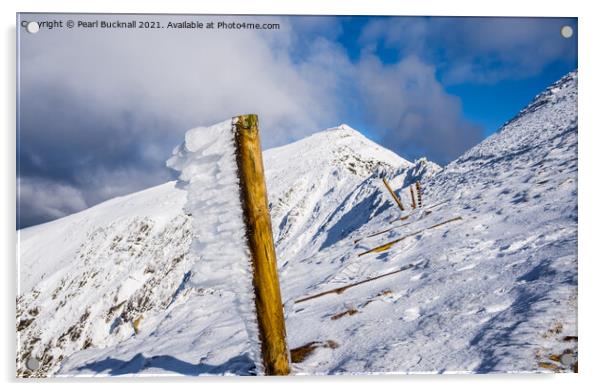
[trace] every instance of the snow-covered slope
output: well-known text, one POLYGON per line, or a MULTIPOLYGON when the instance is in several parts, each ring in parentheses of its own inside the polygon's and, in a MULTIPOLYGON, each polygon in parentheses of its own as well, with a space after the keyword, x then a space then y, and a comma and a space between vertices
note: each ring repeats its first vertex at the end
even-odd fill
POLYGON ((419 167, 425 165, 426 169, 419 172, 418 178, 428 178, 441 169, 434 163, 421 160, 415 165, 368 139, 345 124, 329 129, 294 143, 267 151, 264 157, 272 220, 274 225, 275 242, 279 260, 284 262, 299 253, 312 254, 346 237, 351 232, 368 222, 370 218, 392 205, 389 196, 383 193, 380 176, 396 177, 400 185, 406 176, 416 174, 419 167))
MULTIPOLYGON (((163 327, 176 327, 185 342, 173 354, 181 354, 191 362, 197 362, 202 355, 212 354, 204 362, 219 364, 231 358, 231 351, 224 347, 208 349, 207 343, 217 346, 225 340, 241 353, 242 373, 247 373, 254 364, 244 353, 250 350, 242 325, 237 321, 233 294, 212 287, 196 288, 189 281, 194 260, 188 255, 192 237, 192 218, 183 211, 187 193, 172 182, 134 194, 111 200, 79 213, 42 225, 19 231, 19 293, 17 307, 17 324, 19 343, 17 370, 21 376, 54 374, 62 360, 77 351, 110 347, 114 350, 120 342, 148 344, 143 339, 159 336, 172 345, 173 332, 158 331, 163 327), (234 323, 219 338, 218 328, 209 328, 213 340, 200 339, 201 347, 192 348, 205 328, 217 321, 234 323), (23 364, 31 355, 42 360, 42 367, 32 374, 23 364)), ((368 222, 364 217, 340 221, 356 203, 381 205, 380 210, 391 203, 380 192, 376 175, 415 170, 414 165, 372 142, 351 128, 341 125, 287 146, 266 151, 264 155, 275 236, 281 264, 305 246, 316 249, 340 239, 343 233, 368 222), (332 226, 337 227, 336 234, 324 235, 332 226)), ((422 175, 426 177, 440 169, 432 163, 422 175)), ((239 373, 227 365, 227 371, 239 373)))
POLYGON ((390 224, 398 212, 391 208, 351 234, 351 240, 342 241, 325 251, 299 261, 305 268, 292 264, 283 267, 284 297, 289 298, 287 324, 292 347, 300 346, 313 341, 334 341, 339 346, 334 349, 323 347, 299 365, 299 372, 322 373, 557 371, 572 371, 577 348, 577 75, 573 72, 541 94, 524 110, 497 133, 470 150, 424 184, 426 205, 437 205, 405 220, 390 224), (335 293, 296 303, 295 300, 396 271, 398 273, 335 293), (387 251, 357 256, 370 249, 405 236, 387 251), (393 226, 400 227, 369 238, 372 233, 384 231, 393 226), (431 229, 423 230, 458 217, 462 218, 431 229), (563 353, 565 364, 558 362, 563 353), (354 244, 356 238, 365 238, 354 244))
MULTIPOLYGON (((571 370, 571 364, 559 363, 558 356, 566 352, 565 360, 576 355, 577 233, 577 75, 573 72, 537 97, 532 104, 492 136, 442 170, 428 161, 408 162, 343 125, 289 145, 264 152, 264 157, 290 349, 305 346, 294 353, 294 373, 471 372, 553 370, 571 370), (380 175, 387 176, 396 189, 418 180, 423 182, 425 207, 401 222, 401 214, 382 186, 380 175), (383 252, 360 254, 395 239, 402 239, 383 252), (386 274, 393 273, 346 289, 347 285, 386 274), (334 289, 339 291, 309 298, 334 289)), ((188 253, 191 240, 191 217, 182 212, 187 194, 170 183, 129 196, 118 198, 66 218, 20 231, 20 292, 17 304, 18 351, 17 371, 20 376, 165 374, 186 375, 255 373, 248 340, 230 292, 221 289, 194 286, 188 281, 193 260, 188 253), (23 364, 30 355, 42 359, 42 367, 32 373, 23 364)), ((407 189, 402 189, 402 201, 408 205, 407 189)))

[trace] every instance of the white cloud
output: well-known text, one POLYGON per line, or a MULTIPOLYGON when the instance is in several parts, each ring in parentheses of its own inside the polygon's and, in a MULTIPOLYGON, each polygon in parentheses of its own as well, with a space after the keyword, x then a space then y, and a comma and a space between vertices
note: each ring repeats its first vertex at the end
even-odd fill
MULTIPOLYGON (((181 134, 190 126, 213 123, 238 114, 253 112, 259 114, 265 141, 268 146, 284 143, 337 121, 337 114, 333 109, 333 97, 327 87, 333 84, 329 77, 337 77, 332 72, 316 73, 303 72, 304 68, 313 66, 311 55, 301 63, 294 63, 289 53, 294 35, 286 18, 264 17, 261 22, 279 22, 282 30, 257 31, 241 30, 232 31, 188 30, 106 30, 101 33, 97 30, 72 32, 63 30, 43 31, 39 34, 24 37, 22 56, 22 89, 25 104, 29 96, 40 92, 41 85, 61 96, 69 96, 86 102, 110 121, 115 129, 124 129, 129 132, 138 130, 144 137, 163 136, 175 131, 181 134), (156 129, 156 121, 170 124, 173 128, 156 129), (122 117, 114 113, 126 113, 122 117)), ((163 21, 188 18, 184 17, 160 17, 163 21)), ((254 19, 247 17, 236 17, 237 21, 254 19)), ((52 106, 57 101, 47 101, 52 106)), ((208 20, 216 17, 202 17, 208 20)))
POLYGON ((361 93, 370 119, 380 130, 383 143, 386 147, 396 150, 410 150, 416 155, 426 155, 429 159, 441 162, 447 162, 478 142, 482 134, 479 127, 463 119, 460 99, 445 92, 435 75, 435 68, 414 56, 407 57, 395 64, 385 65, 374 55, 366 55, 360 63, 358 73, 361 93))

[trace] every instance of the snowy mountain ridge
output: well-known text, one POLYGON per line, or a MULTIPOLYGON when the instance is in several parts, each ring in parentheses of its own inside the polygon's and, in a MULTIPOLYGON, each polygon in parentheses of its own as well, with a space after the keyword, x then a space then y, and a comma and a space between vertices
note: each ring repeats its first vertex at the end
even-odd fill
MULTIPOLYGON (((569 350, 576 358, 576 284, 577 76, 576 71, 554 84, 501 130, 442 169, 424 159, 411 164, 343 124, 294 143, 263 152, 290 349, 304 346, 312 353, 300 359, 293 354, 293 372, 313 374, 439 372, 568 371, 573 368, 552 358, 569 350), (388 177, 405 204, 409 204, 407 186, 419 179, 424 187, 425 208, 400 221, 401 214, 383 188, 380 175, 388 177), (367 252, 393 240, 399 240, 382 252, 367 252), (391 273, 350 289, 346 286, 391 273), (341 292, 306 299, 334 289, 341 292)), ((210 287, 194 287, 188 282, 194 258, 190 256, 191 218, 181 211, 187 195, 172 182, 112 200, 60 220, 19 231, 20 274, 17 304, 18 376, 254 374, 254 367, 246 334, 230 293, 210 287), (36 372, 24 367, 29 356, 39 357, 42 365, 36 372)))
MULTIPOLYGON (((149 312, 166 310, 181 292, 187 292, 186 283, 193 260, 187 257, 191 241, 191 218, 182 211, 187 195, 171 182, 147 190, 110 200, 84 211, 44 224, 19 231, 19 271, 18 328, 21 354, 18 358, 18 372, 27 375, 24 363, 31 354, 45 357, 39 375, 53 373, 66 356, 83 348, 111 346, 136 334, 135 321, 148 323, 149 312)), ((342 204, 371 197, 368 201, 386 203, 386 197, 372 195, 377 187, 367 192, 362 186, 372 171, 387 172, 414 168, 412 164, 367 139, 359 133, 344 124, 280 148, 265 151, 264 156, 276 242, 279 246, 279 260, 284 259, 311 241, 318 231, 326 230, 325 225, 335 225, 338 221, 335 211, 342 215, 346 207, 342 204)), ((439 166, 433 165, 421 175, 432 175, 439 166)))

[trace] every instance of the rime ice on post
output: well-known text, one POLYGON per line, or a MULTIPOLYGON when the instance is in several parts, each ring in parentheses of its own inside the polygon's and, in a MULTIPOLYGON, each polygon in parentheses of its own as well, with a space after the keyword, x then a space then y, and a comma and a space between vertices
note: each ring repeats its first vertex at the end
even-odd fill
POLYGON ((257 122, 257 115, 245 115, 208 127, 195 128, 186 133, 184 143, 175 149, 166 165, 180 172, 179 180, 188 191, 186 210, 193 218, 194 239, 191 250, 198 258, 192 271, 191 283, 198 286, 217 288, 235 292, 237 299, 237 305, 249 336, 253 358, 259 371, 268 375, 285 375, 289 373, 288 353, 271 226, 268 208, 257 122))

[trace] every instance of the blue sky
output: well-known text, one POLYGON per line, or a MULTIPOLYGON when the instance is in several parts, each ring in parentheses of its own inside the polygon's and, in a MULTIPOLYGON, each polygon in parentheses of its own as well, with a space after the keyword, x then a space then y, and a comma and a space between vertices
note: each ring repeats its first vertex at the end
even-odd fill
MULTIPOLYGON (((519 56, 527 55, 532 47, 538 45, 538 39, 545 34, 548 40, 557 42, 564 49, 541 59, 540 67, 523 75, 518 72, 486 82, 467 78, 461 82, 446 84, 446 90, 451 94, 459 97, 462 102, 462 112, 464 117, 482 126, 485 137, 496 131, 501 125, 529 103, 531 99, 546 87, 577 67, 577 18, 448 18, 426 17, 343 17, 340 21, 343 31, 337 38, 347 51, 353 61, 359 61, 365 44, 361 38, 366 26, 375 22, 398 24, 415 21, 426 24, 428 30, 428 24, 439 24, 444 20, 448 28, 446 32, 437 28, 437 33, 455 35, 458 40, 466 40, 467 36, 479 35, 481 21, 494 21, 500 28, 502 35, 518 20, 522 27, 530 25, 538 33, 531 36, 523 36, 524 46, 520 46, 515 34, 509 34, 508 40, 516 40, 517 45, 508 47, 492 48, 492 52, 506 48, 517 52, 519 56), (569 39, 563 38, 560 33, 560 28, 565 25, 571 26, 575 34, 569 39), (495 105, 490 101, 490 97, 495 97, 495 105)), ((386 38, 382 37, 378 40, 376 52, 385 64, 397 63, 404 55, 412 54, 412 50, 404 50, 402 45, 387 44, 383 42, 386 38)), ((454 57, 444 58, 428 55, 437 68, 437 76, 441 80, 447 62, 454 62, 454 57)), ((439 39, 433 39, 430 51, 436 54, 445 51, 447 42, 439 39)), ((489 68, 496 68, 512 67, 512 61, 501 61, 496 64, 489 64, 489 68)), ((480 50, 468 45, 463 50, 469 54, 480 50)), ((414 53, 424 54, 424 50, 416 48, 414 53)), ((411 40, 424 34, 416 34, 407 38, 411 40)))
POLYGON ((545 67, 540 74, 521 80, 505 80, 492 85, 484 85, 469 83, 447 87, 450 93, 458 96, 462 99, 464 116, 472 121, 483 125, 483 132, 486 137, 497 130, 502 125, 530 102, 532 98, 542 91, 542 86, 548 86, 572 70, 576 69, 576 60, 573 66, 563 61, 551 64, 545 67), (491 104, 485 99, 490 96, 496 96, 496 104, 491 104))
MULTIPOLYGON (((82 210, 104 200, 163 183, 174 177, 164 163, 189 128, 211 124, 242 113, 259 113, 264 148, 282 145, 344 122, 409 160, 425 156, 443 166, 496 130, 527 104, 538 93, 565 74, 577 68, 577 20, 573 18, 501 18, 274 16, 196 16, 144 15, 136 19, 158 21, 226 21, 281 24, 279 30, 198 30, 42 29, 36 34, 29 34, 19 26, 19 102, 20 112, 17 150, 19 190, 18 227, 26 227, 82 210), (566 25, 572 26, 575 33, 569 40, 561 36, 560 29, 566 25)), ((131 20, 131 15, 95 15, 21 14, 21 20, 131 20)))

